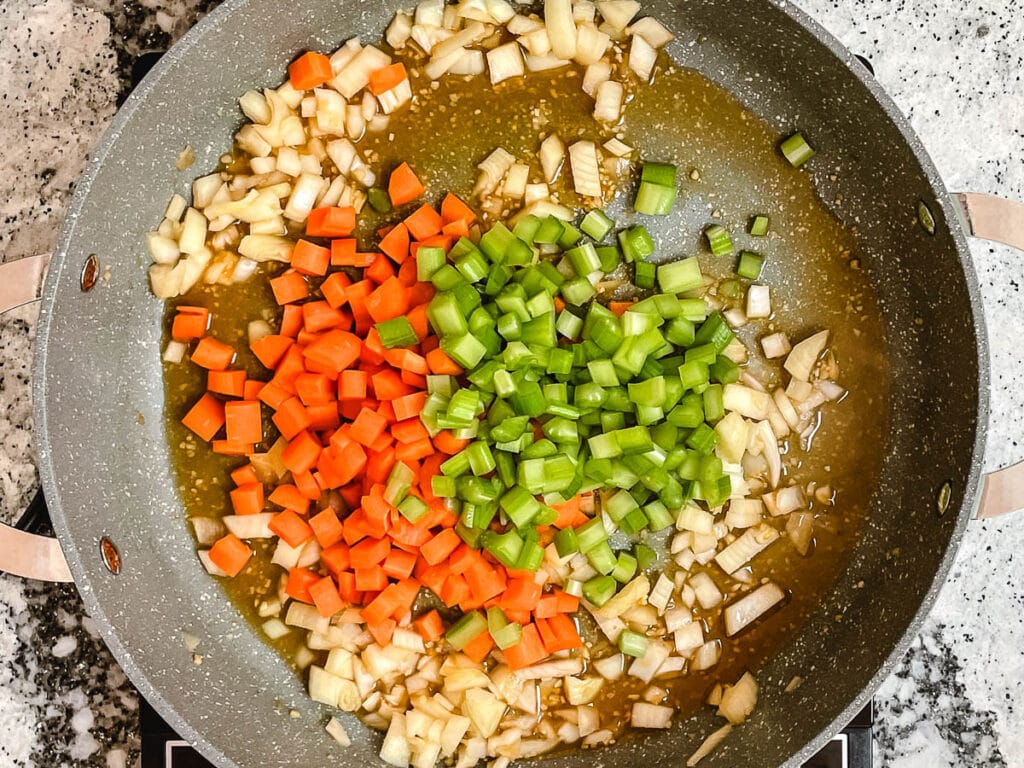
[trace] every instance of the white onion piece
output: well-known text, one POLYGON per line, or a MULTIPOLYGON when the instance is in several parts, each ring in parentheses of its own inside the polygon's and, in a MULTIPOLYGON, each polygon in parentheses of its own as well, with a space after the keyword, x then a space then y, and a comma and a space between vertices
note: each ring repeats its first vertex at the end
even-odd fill
POLYGON ((643 656, 635 659, 629 667, 628 674, 641 680, 646 683, 650 682, 656 674, 661 666, 668 658, 670 654, 669 646, 665 643, 655 640, 648 641, 647 648, 643 656))
POLYGON ((402 49, 408 41, 412 30, 412 19, 411 15, 399 9, 386 29, 385 40, 393 49, 398 50, 402 49))
POLYGON ((709 735, 700 746, 687 760, 686 764, 687 768, 694 768, 702 759, 708 755, 730 734, 733 727, 731 724, 727 724, 709 735))
POLYGON ((737 411, 733 410, 727 413, 725 417, 716 424, 715 429, 718 436, 717 454, 725 461, 736 463, 741 462, 750 438, 750 426, 737 411))
MULTIPOLYGON (((445 74, 453 70, 469 51, 462 49, 456 49, 440 57, 432 58, 424 67, 424 74, 432 80, 438 80, 445 74)), ((482 52, 473 51, 482 57, 482 52)))
POLYGON ((560 68, 570 64, 568 60, 561 59, 554 55, 536 56, 527 53, 526 58, 526 66, 529 71, 534 72, 546 71, 560 68))
POLYGON ((834 401, 840 399, 846 392, 845 388, 830 380, 822 379, 817 382, 815 386, 827 400, 834 401))
POLYGON ((271 118, 271 113, 270 108, 264 96, 260 92, 253 90, 248 90, 239 99, 239 105, 242 112, 252 123, 265 124, 269 122, 271 118))
POLYGON ((178 247, 184 254, 195 254, 205 247, 207 228, 207 218, 195 208, 190 207, 186 210, 178 243, 178 247))
POLYGON ((647 598, 650 592, 650 583, 645 575, 641 574, 623 586, 621 590, 602 606, 594 609, 590 612, 596 617, 617 617, 633 606, 638 605, 647 598))
POLYGON ((641 4, 635 0, 598 0, 596 4, 598 10, 605 21, 614 28, 621 31, 625 29, 640 10, 641 4))
POLYGON ((503 148, 498 147, 476 167, 481 171, 474 189, 474 194, 485 195, 491 194, 497 187, 515 161, 514 157, 503 148))
POLYGON ((535 17, 516 14, 508 20, 505 26, 509 33, 518 36, 528 35, 538 30, 544 30, 544 23, 535 17))
POLYGON ((474 76, 483 74, 486 68, 486 60, 483 52, 478 50, 464 50, 461 56, 448 71, 452 74, 474 76))
POLYGON ((753 498, 738 498, 730 500, 729 508, 726 514, 725 522, 732 528, 750 528, 760 523, 763 517, 764 506, 761 500, 753 498))
POLYGON ((488 33, 488 29, 482 23, 475 21, 462 30, 456 33, 444 41, 437 44, 431 52, 432 59, 444 58, 455 52, 484 38, 488 33))
POLYGON ((665 611, 671 598, 674 585, 672 581, 662 572, 659 576, 649 596, 648 601, 649 605, 658 609, 659 614, 663 614, 665 611))
POLYGON ((527 52, 535 56, 545 56, 551 52, 551 44, 546 30, 542 27, 538 29, 520 37, 519 42, 525 48, 527 52))
POLYGON ((779 452, 777 439, 769 421, 760 421, 757 428, 761 439, 763 455, 769 467, 769 477, 770 483, 773 488, 777 487, 781 476, 781 456, 779 452))
MULTIPOLYGON (((292 177, 296 177, 300 175, 302 171, 302 166, 298 152, 294 147, 282 147, 277 151, 275 169, 280 172, 292 177)), ((339 96, 335 92, 334 96, 339 96)))
POLYGON ((721 656, 721 644, 716 639, 705 643, 696 650, 691 661, 691 668, 695 671, 702 671, 711 668, 717 664, 721 656))
POLYGON ((778 539, 780 534, 775 528, 770 525, 763 523, 756 527, 748 529, 738 538, 722 550, 716 555, 715 560, 726 574, 732 574, 778 539))
POLYGON ((199 209, 204 209, 214 201, 214 197, 221 188, 225 186, 224 182, 219 173, 215 173, 195 179, 192 183, 192 191, 193 205, 199 209))
POLYGON ((266 621, 262 624, 262 628, 267 637, 274 641, 290 633, 291 630, 282 622, 278 618, 273 618, 266 621))
POLYGON ((502 187, 503 196, 516 200, 520 199, 524 196, 529 176, 529 166, 523 163, 515 163, 507 171, 502 187))
MULTIPOLYGON (((390 114, 403 105, 412 101, 412 93, 410 81, 406 77, 392 88, 378 95, 381 111, 385 114, 390 114)), ((349 110, 356 109, 360 120, 365 120, 362 116, 362 107, 350 107, 349 110)), ((357 138, 356 131, 350 128, 349 134, 353 139, 357 138)), ((357 136, 361 137, 364 129, 361 124, 357 136)))
POLYGON ((209 574, 215 576, 226 577, 227 573, 214 564, 209 555, 209 550, 198 550, 197 554, 203 566, 209 574))
POLYGON ((633 704, 631 715, 631 725, 636 728, 657 729, 667 729, 671 727, 671 722, 674 711, 672 707, 651 704, 646 702, 637 702, 633 704))
POLYGON ((252 223, 275 218, 281 214, 282 210, 278 196, 270 188, 260 190, 251 190, 241 199, 236 201, 214 202, 206 207, 205 214, 210 220, 226 217, 248 223, 252 223))
POLYGON ((665 626, 668 631, 673 633, 693 622, 692 614, 689 609, 680 606, 669 609, 665 612, 664 616, 665 626))
POLYGON ((566 700, 572 707, 591 703, 597 696, 605 681, 602 677, 589 677, 581 679, 573 676, 566 676, 563 681, 566 700))
POLYGON ((595 98, 595 106, 593 114, 595 120, 608 123, 617 123, 621 115, 621 111, 624 95, 624 90, 621 84, 612 80, 607 80, 598 86, 595 98))
POLYGON ((770 296, 770 288, 766 285, 751 285, 748 289, 747 295, 746 312, 748 318, 766 318, 772 315, 770 296))
POLYGON ((179 194, 175 193, 171 197, 165 210, 164 218, 176 222, 180 221, 181 217, 185 212, 188 205, 184 197, 179 194))
POLYGON ((394 712, 382 743, 379 754, 381 760, 398 768, 407 768, 412 758, 411 745, 405 734, 405 716, 399 712, 394 712))
POLYGON ((718 605, 722 600, 723 596, 721 590, 710 576, 706 573, 702 571, 690 577, 689 582, 695 593, 698 601, 703 609, 708 610, 718 605))
POLYGON ((243 237, 238 247, 238 253, 256 262, 276 261, 281 262, 289 262, 295 244, 289 239, 276 235, 256 234, 243 237))
POLYGON ((765 357, 769 359, 775 359, 780 358, 788 354, 791 350, 791 346, 788 338, 784 332, 777 332, 761 338, 761 344, 765 357))
POLYGON ((582 90, 590 96, 595 97, 599 86, 610 78, 611 72, 611 67, 608 61, 603 59, 591 64, 586 68, 582 84, 582 90))
POLYGON ((156 264, 172 265, 176 263, 180 256, 180 250, 177 242, 156 232, 148 232, 146 235, 147 247, 150 256, 156 264))
POLYGON ((800 555, 806 556, 809 552, 813 537, 813 515, 807 512, 791 514, 786 524, 786 532, 794 547, 800 555))
POLYGON ((550 195, 550 190, 545 182, 527 184, 524 195, 524 202, 528 205, 539 201, 546 200, 550 195))
POLYGON ((177 364, 182 362, 186 353, 188 348, 186 344, 172 339, 167 343, 162 358, 164 362, 177 364))
POLYGON ((603 146, 605 150, 616 157, 625 157, 631 154, 635 150, 615 137, 605 142, 603 146))
POLYGON ((345 99, 336 91, 326 88, 315 88, 314 93, 316 101, 316 125, 319 132, 323 134, 346 135, 346 116, 348 105, 345 99))
POLYGON ((703 646, 705 641, 702 622, 693 621, 673 631, 673 636, 675 648, 678 653, 686 655, 703 646))
POLYGON ((514 9, 510 3, 505 0, 485 0, 485 4, 488 12, 497 24, 503 25, 510 21, 516 14, 514 9))
POLYGON ((802 488, 798 486, 788 486, 778 490, 775 496, 776 512, 777 515, 783 515, 807 508, 807 500, 802 488))
POLYGON ((273 150, 274 146, 261 135, 255 124, 246 124, 239 130, 235 136, 235 140, 241 149, 254 156, 263 157, 270 155, 273 150))
POLYGON ((348 62, 330 82, 331 86, 347 99, 351 98, 357 93, 368 85, 370 73, 387 66, 391 63, 391 57, 387 54, 373 46, 365 46, 348 62))
POLYGON ((734 383, 725 385, 723 392, 723 403, 726 411, 735 411, 745 417, 757 420, 767 419, 771 397, 765 392, 756 390, 744 385, 734 383))
POLYGON ((225 529, 219 519, 206 517, 190 517, 189 520, 191 524, 197 541, 200 545, 209 546, 216 542, 219 538, 223 537, 225 529))
POLYGON ((631 41, 628 62, 629 67, 641 80, 646 82, 650 80, 657 57, 657 51, 646 42, 642 37, 634 36, 631 41))
POLYGON ((317 564, 320 557, 321 547, 316 539, 310 539, 301 547, 301 551, 296 566, 299 567, 308 567, 317 564))
POLYGON ((827 343, 829 334, 828 330, 823 330, 807 338, 795 345, 784 363, 784 367, 794 378, 805 381, 809 380, 818 358, 824 350, 827 343))
POLYGON ((772 394, 775 405, 791 429, 795 430, 799 428, 800 418, 785 391, 780 387, 775 390, 772 394))
POLYGON ((568 150, 573 178, 574 188, 578 195, 600 198, 601 194, 601 185, 599 171, 599 161, 596 146, 592 141, 578 141, 571 145, 568 150))
POLYGON ((270 520, 276 515, 272 513, 266 513, 239 515, 227 515, 222 518, 227 530, 240 539, 270 538, 275 535, 269 527, 270 520))
POLYGON ((573 19, 578 25, 585 23, 593 24, 596 19, 596 15, 597 11, 595 3, 590 0, 575 0, 573 7, 573 19))
POLYGON ((525 72, 523 58, 518 43, 510 42, 492 49, 486 53, 488 67, 491 83, 496 84, 511 78, 524 76, 525 72))
POLYGON ((520 680, 541 680, 547 678, 565 677, 580 674, 583 670, 583 662, 581 658, 567 658, 548 661, 518 670, 515 674, 520 680))
POLYGON ((332 717, 325 728, 326 732, 336 741, 344 747, 350 747, 352 743, 350 738, 342 723, 336 717, 332 717))
POLYGON ((585 66, 593 64, 602 59, 610 44, 610 37, 592 24, 582 24, 577 29, 576 47, 574 59, 580 64, 585 66))
POLYGON ((572 59, 576 51, 576 36, 577 32, 572 12, 572 0, 544 0, 544 16, 545 24, 554 54, 563 59, 572 59))
MULTIPOLYGON (((678 513, 676 519, 676 529, 683 531, 688 531, 703 534, 711 534, 714 523, 714 515, 704 510, 692 503, 687 503, 678 513)), ((681 548, 689 545, 688 541, 681 548)))
POLYGON ((613 681, 620 679, 624 673, 624 664, 625 658, 623 654, 614 654, 614 655, 593 661, 591 661, 591 665, 604 679, 613 681))
POLYGON ((565 156, 565 147, 557 134, 552 133, 542 141, 539 153, 540 163, 546 180, 549 184, 554 182, 557 177, 565 156))
POLYGON ((348 40, 329 57, 332 67, 332 71, 335 76, 350 62, 362 48, 360 40, 357 36, 348 40))
POLYGON ((773 607, 785 599, 785 595, 781 588, 772 581, 758 588, 739 600, 727 606, 724 613, 726 631, 729 636, 733 636, 757 619, 773 607))
POLYGON ((651 46, 656 49, 660 48, 675 39, 675 36, 658 21, 652 17, 646 17, 638 20, 630 26, 629 31, 635 36, 640 36, 651 46))

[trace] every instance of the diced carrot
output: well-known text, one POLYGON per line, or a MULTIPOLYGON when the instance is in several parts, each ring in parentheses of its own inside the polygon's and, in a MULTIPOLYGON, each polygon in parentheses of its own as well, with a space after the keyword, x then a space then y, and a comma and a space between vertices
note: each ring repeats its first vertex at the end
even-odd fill
POLYGON ((264 382, 255 380, 248 379, 244 382, 242 399, 249 400, 256 400, 260 399, 260 394, 265 384, 264 382))
POLYGON ((276 277, 269 280, 275 299, 279 305, 283 305, 298 302, 307 298, 309 294, 309 287, 302 274, 296 271, 289 270, 276 277))
POLYGON ((572 618, 565 614, 557 614, 548 619, 538 618, 536 624, 542 640, 546 649, 549 654, 564 650, 582 647, 582 640, 572 618))
POLYGON ((366 469, 366 478, 373 482, 386 482, 391 470, 396 462, 394 448, 390 446, 381 451, 374 452, 368 457, 366 469))
POLYGON ((466 581, 472 593, 477 600, 483 602, 503 593, 507 587, 507 582, 502 569, 492 567, 481 558, 471 563, 465 574, 466 581))
POLYGON ((423 438, 414 442, 397 445, 395 455, 398 460, 408 462, 426 458, 434 453, 434 448, 430 438, 423 438))
POLYGON ((378 565, 363 569, 354 568, 355 578, 355 586, 360 591, 378 591, 384 589, 387 585, 387 577, 382 567, 378 565))
POLYGON ((351 325, 352 318, 348 313, 330 306, 327 301, 313 301, 302 304, 304 329, 308 333, 317 334, 324 331, 337 328, 348 329, 351 325))
POLYGON ((209 370, 207 376, 207 389, 212 392, 232 397, 244 397, 246 374, 244 370, 231 370, 223 371, 209 370))
POLYGON ((413 625, 416 630, 421 636, 425 642, 433 642, 439 639, 444 632, 442 620, 437 610, 434 609, 414 619, 413 625))
POLYGON ((263 366, 269 369, 275 369, 284 355, 295 342, 287 336, 270 334, 250 343, 250 349, 263 366))
POLYGON ((248 546, 234 535, 229 533, 213 544, 208 553, 211 562, 231 577, 236 576, 245 566, 254 553, 248 546))
POLYGON ((271 419, 286 440, 291 440, 297 435, 311 426, 311 421, 306 409, 298 397, 293 396, 281 403, 271 419))
POLYGON ((558 613, 572 614, 578 610, 580 601, 579 597, 567 593, 561 590, 557 590, 555 594, 557 602, 557 609, 558 613))
POLYGON ((207 392, 199 399, 182 420, 183 424, 205 441, 210 441, 225 423, 224 404, 212 395, 207 392))
POLYGON ((320 546, 325 549, 341 541, 343 534, 343 527, 336 514, 333 510, 328 508, 309 519, 309 525, 320 546))
POLYGON ((389 196, 393 205, 398 206, 412 201, 421 196, 425 190, 423 185, 407 163, 402 163, 390 174, 388 185, 389 196))
POLYGON ((507 663, 510 669, 514 671, 530 666, 546 658, 549 654, 544 645, 543 641, 536 625, 531 623, 524 625, 520 642, 503 651, 507 663))
POLYGON ((456 438, 449 430, 443 430, 433 437, 433 443, 436 449, 448 455, 453 455, 459 452, 469 444, 470 440, 456 438))
POLYGON ((321 276, 325 275, 331 260, 331 250, 324 247, 303 239, 299 239, 293 249, 291 257, 291 265, 293 269, 302 274, 314 276, 321 276))
POLYGON ((263 511, 265 501, 263 485, 257 482, 242 485, 232 490, 229 495, 235 515, 241 515, 258 514, 263 511))
POLYGON ((339 592, 334 580, 328 575, 308 587, 310 596, 319 613, 323 617, 328 618, 341 611, 346 605, 339 592))
POLYGON ((327 403, 312 405, 308 406, 306 411, 310 421, 310 429, 320 432, 337 429, 340 424, 340 417, 336 403, 332 401, 327 403))
POLYGON ((364 277, 378 284, 382 284, 388 279, 397 276, 393 262, 389 259, 385 258, 378 258, 364 270, 364 277))
POLYGON ((401 372, 401 378, 403 382, 415 388, 423 390, 427 387, 425 375, 413 373, 404 369, 401 372))
POLYGON ((287 509, 291 509, 302 515, 307 515, 310 500, 301 493, 295 485, 291 484, 280 484, 270 494, 268 498, 270 502, 287 509))
MULTIPOLYGON (((391 447, 394 442, 394 438, 385 430, 368 448, 371 453, 378 453, 391 447)), ((382 416, 384 415, 379 413, 377 414, 382 416)))
POLYGON ((403 223, 399 223, 393 228, 379 241, 378 248, 395 262, 402 265, 408 259, 410 239, 408 229, 403 223))
POLYGON ((415 554, 397 549, 392 549, 385 559, 382 566, 385 572, 389 577, 399 579, 408 578, 412 574, 416 559, 415 554))
POLYGON ((470 225, 477 218, 475 213, 467 204, 454 194, 448 193, 442 202, 441 209, 441 215, 444 222, 449 223, 457 221, 463 221, 470 225))
POLYGON ((392 369, 384 369, 371 376, 371 381, 376 399, 383 401, 390 401, 413 393, 414 391, 410 386, 401 381, 400 375, 392 369))
MULTIPOLYGON (((310 471, 305 472, 293 473, 293 481, 298 492, 306 499, 312 501, 318 500, 322 492, 321 488, 314 476, 310 471)), ((295 510, 305 514, 308 510, 304 507, 300 507, 295 510)))
POLYGON ((369 87, 372 93, 377 96, 392 89, 408 78, 405 66, 401 62, 397 62, 369 73, 369 87))
POLYGON ((336 575, 350 568, 349 546, 345 543, 340 541, 321 550, 321 560, 328 569, 336 575))
POLYGON ((321 474, 321 484, 326 488, 337 488, 347 484, 364 472, 367 459, 366 453, 361 445, 352 442, 351 444, 342 449, 331 448, 323 453, 318 465, 318 470, 321 474), (330 478, 325 474, 330 471, 330 478))
POLYGON ((452 607, 460 604, 469 598, 471 594, 468 586, 463 576, 459 575, 449 575, 443 583, 439 596, 446 606, 452 607))
POLYGON ((514 610, 533 610, 536 606, 542 592, 542 587, 531 578, 510 578, 507 587, 499 602, 502 607, 514 610))
POLYGON ((417 580, 409 577, 404 577, 391 586, 396 598, 397 605, 391 616, 397 619, 411 611, 413 605, 419 593, 421 586, 417 580))
POLYGON ((362 498, 362 509, 369 523, 383 530, 387 529, 387 523, 391 509, 391 505, 384 499, 382 494, 378 493, 369 493, 362 498))
POLYGON ((438 348, 429 352, 426 356, 427 362, 431 372, 435 374, 460 375, 464 373, 463 369, 456 363, 444 352, 438 348))
POLYGON ((345 238, 331 240, 331 266, 356 266, 357 256, 357 240, 353 238, 345 238))
POLYGON ((339 381, 338 398, 342 400, 364 400, 367 395, 367 387, 369 379, 368 375, 365 371, 349 369, 342 371, 339 377, 339 381))
POLYGON ((308 589, 323 578, 318 574, 306 568, 296 567, 289 570, 289 574, 285 586, 285 593, 292 598, 302 602, 311 604, 313 601, 308 589))
POLYGON ((403 221, 413 239, 417 241, 422 241, 431 236, 440 233, 442 224, 442 217, 429 204, 424 204, 403 221))
POLYGON ((588 521, 589 519, 581 510, 580 506, 582 497, 579 494, 569 501, 559 505, 553 505, 553 509, 558 513, 558 516, 552 524, 557 528, 562 529, 569 527, 575 527, 588 521))
POLYGON ((386 538, 375 539, 367 538, 352 547, 350 555, 353 569, 367 569, 382 563, 390 552, 390 541, 386 538))
MULTIPOLYGON (((397 622, 392 619, 388 618, 377 624, 368 624, 367 628, 379 646, 386 647, 390 644, 395 630, 397 626, 397 622)), ((358 574, 357 579, 358 584, 358 574)))
POLYGON ((227 439, 243 442, 254 443, 262 442, 263 437, 262 424, 261 405, 260 401, 244 401, 240 400, 227 402, 224 406, 227 439))
POLYGON ((316 207, 308 214, 306 222, 306 235, 331 238, 346 237, 355 229, 356 219, 356 211, 352 206, 338 207, 316 207))
POLYGON ((299 374, 295 381, 296 389, 299 397, 305 406, 327 403, 335 399, 335 380, 324 374, 308 374, 299 374))
POLYGON ((634 302, 630 301, 613 301, 608 303, 608 309, 618 316, 622 315, 633 306, 634 302))
POLYGON ((379 624, 392 615, 400 607, 399 596, 394 584, 386 587, 360 611, 360 616, 370 625, 379 624))
POLYGON ((282 307, 282 317, 279 331, 279 335, 294 339, 302 328, 302 317, 301 306, 289 304, 282 307))
POLYGON ((476 663, 481 663, 488 655, 495 645, 491 635, 485 630, 472 640, 465 644, 462 650, 463 653, 476 663))
POLYGON ((386 420, 367 408, 363 407, 355 421, 353 422, 350 434, 353 440, 363 445, 371 445, 383 432, 387 426, 386 420))
POLYGON ((418 417, 425 403, 427 396, 425 392, 416 392, 393 399, 391 402, 396 418, 401 421, 418 417))
POLYGON ((308 90, 322 85, 334 77, 333 71, 329 57, 313 51, 308 51, 291 63, 288 68, 290 84, 297 90, 308 90))
POLYGON ((176 314, 172 322, 171 336, 175 341, 188 342, 200 339, 205 335, 210 325, 211 314, 208 308, 182 305, 176 308, 176 314))
POLYGON ((327 332, 305 348, 302 352, 303 357, 308 361, 317 363, 337 376, 343 370, 349 367, 358 359, 361 347, 361 342, 357 336, 347 331, 335 329, 327 332))
POLYGON ((355 575, 350 571, 341 571, 336 574, 340 595, 351 604, 361 604, 363 599, 362 593, 355 588, 355 575))
POLYGON ((272 532, 292 547, 297 547, 313 537, 313 530, 308 523, 293 510, 287 509, 271 518, 268 526, 272 532))
POLYGON ((418 418, 411 418, 406 420, 398 422, 392 426, 391 433, 398 442, 402 443, 410 443, 425 438, 430 438, 426 428, 418 418))
POLYGON ((216 454, 232 456, 251 456, 254 452, 254 444, 247 442, 235 440, 220 439, 211 441, 211 450, 216 454))
POLYGON ((235 358, 235 350, 230 346, 219 341, 211 336, 205 336, 197 344, 191 355, 192 362, 208 370, 222 371, 228 368, 235 358))
POLYGON ((389 320, 403 315, 409 310, 408 295, 408 288, 400 283, 395 277, 386 280, 365 299, 365 309, 375 323, 389 320))
POLYGON ((325 299, 330 306, 336 309, 344 305, 348 300, 345 290, 351 283, 350 278, 343 272, 335 272, 326 278, 320 285, 320 289, 325 299))
POLYGON ((250 463, 237 468, 230 473, 231 480, 236 486, 240 486, 252 483, 258 482, 258 478, 254 466, 250 463))
POLYGON ((441 531, 421 547, 420 554, 429 565, 436 565, 449 556, 461 542, 460 538, 454 529, 449 528, 441 531))
POLYGON ((294 473, 307 471, 315 466, 322 450, 320 444, 308 431, 304 430, 297 434, 282 451, 281 458, 285 467, 294 473))

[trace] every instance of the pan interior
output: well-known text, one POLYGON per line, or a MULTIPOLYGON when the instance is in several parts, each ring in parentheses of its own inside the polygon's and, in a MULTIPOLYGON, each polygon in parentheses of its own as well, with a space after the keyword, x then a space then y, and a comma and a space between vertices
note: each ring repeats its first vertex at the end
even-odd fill
MULTIPOLYGON (((240 91, 279 79, 288 52, 308 47, 327 49, 353 34, 376 37, 391 11, 317 1, 284 10, 266 0, 228 3, 170 54, 118 120, 79 192, 49 284, 39 357, 40 457, 48 498, 88 608, 111 625, 106 638, 133 679, 170 720, 220 765, 290 765, 301 762, 362 764, 370 738, 352 723, 356 747, 345 751, 323 736, 320 707, 310 704, 298 680, 228 604, 196 562, 168 463, 160 356, 162 307, 147 291, 143 233, 161 214, 170 191, 186 191, 190 173, 174 171, 174 158, 186 144, 197 151, 196 169, 212 167, 238 120, 234 101, 240 91), (78 269, 91 252, 112 269, 110 280, 86 295, 77 290, 78 269), (103 570, 96 545, 100 535, 108 535, 120 548, 125 566, 117 578, 103 570), (200 638, 198 665, 183 641, 182 631, 200 638), (267 18, 274 18, 274 38, 266 36, 267 18)), ((936 516, 934 498, 943 481, 953 480, 953 509, 972 497, 980 383, 971 278, 958 258, 957 235, 946 226, 943 206, 933 201, 939 232, 930 238, 913 221, 916 202, 938 194, 921 164, 930 168, 870 92, 829 49, 783 11, 761 2, 695 3, 654 3, 648 10, 678 32, 672 56, 730 90, 780 131, 812 125, 818 146, 829 146, 829 162, 814 180, 840 221, 853 230, 884 315, 892 385, 884 463, 862 540, 832 593, 793 644, 761 671, 762 699, 757 714, 708 760, 709 765, 751 766, 783 764, 830 725, 860 693, 897 646, 946 567, 946 551, 966 516, 936 516), (807 681, 794 694, 781 691, 797 674, 807 681), (928 283, 916 279, 927 263, 928 283)), ((680 762, 713 726, 710 715, 683 723, 676 734, 630 740, 601 756, 607 765, 634 765, 639 758, 680 762)), ((548 762, 575 762, 567 755, 548 762)))

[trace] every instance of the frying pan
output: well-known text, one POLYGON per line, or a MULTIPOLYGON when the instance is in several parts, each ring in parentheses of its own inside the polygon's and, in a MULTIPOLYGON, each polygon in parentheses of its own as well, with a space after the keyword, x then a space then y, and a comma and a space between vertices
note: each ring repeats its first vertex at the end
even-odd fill
MULTIPOLYGON (((198 563, 171 476, 164 428, 160 352, 163 306, 148 290, 143 232, 161 216, 170 191, 185 191, 188 174, 174 171, 174 157, 186 144, 196 148, 196 169, 212 168, 240 119, 235 100, 243 89, 276 81, 291 53, 306 48, 328 50, 354 34, 377 38, 396 4, 329 0, 227 0, 169 52, 125 104, 100 143, 77 190, 43 289, 34 367, 35 435, 42 484, 59 542, 0 526, 0 567, 29 578, 73 579, 111 650, 134 683, 170 724, 217 766, 374 765, 380 738, 350 719, 353 747, 344 749, 323 734, 324 710, 309 699, 299 678, 249 627, 198 563), (181 633, 201 638, 198 666, 181 633)), ((855 229, 884 312, 893 385, 884 463, 864 533, 832 591, 787 648, 758 671, 762 697, 754 716, 706 760, 709 767, 798 766, 857 713, 905 651, 935 600, 970 517, 1008 512, 1024 486, 1024 464, 981 479, 980 470, 988 403, 988 356, 978 288, 965 241, 965 231, 1024 247, 1024 206, 978 195, 950 196, 906 120, 850 53, 793 5, 762 0, 652 0, 644 9, 677 32, 669 54, 723 86, 780 131, 807 125, 845 173, 815 178, 824 200, 844 198, 835 215, 855 229), (920 201, 931 209, 933 235, 916 221, 920 201), (806 682, 791 695, 782 689, 795 674, 806 682)), ((705 712, 666 731, 640 735, 593 756, 567 753, 544 761, 551 766, 570 768, 596 759, 608 767, 680 763, 717 723, 705 712)), ((30 300, 42 284, 45 258, 2 265, 0 309, 30 300)))

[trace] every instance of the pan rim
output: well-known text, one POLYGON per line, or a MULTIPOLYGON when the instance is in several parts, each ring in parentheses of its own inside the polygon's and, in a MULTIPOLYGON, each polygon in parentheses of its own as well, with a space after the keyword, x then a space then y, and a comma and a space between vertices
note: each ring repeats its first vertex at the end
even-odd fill
MULTIPOLYGON (((187 56, 199 41, 242 9, 252 0, 226 0, 189 30, 160 60, 126 99, 92 152, 69 205, 45 285, 37 328, 32 387, 35 442, 40 479, 55 530, 88 614, 97 621, 99 632, 115 659, 144 697, 171 727, 213 763, 234 768, 243 768, 195 729, 160 693, 126 647, 93 592, 83 560, 88 555, 77 547, 62 503, 52 457, 45 382, 48 363, 48 341, 58 285, 65 271, 67 258, 82 208, 100 168, 121 137, 122 131, 170 69, 187 56)), ((958 552, 966 528, 977 507, 989 409, 990 354, 978 281, 961 221, 961 215, 923 144, 897 105, 849 49, 803 10, 787 0, 766 0, 827 47, 869 93, 909 146, 929 185, 954 242, 970 301, 978 361, 978 389, 974 444, 958 516, 943 557, 917 611, 896 644, 856 697, 819 733, 781 765, 785 768, 799 768, 859 713, 904 656, 930 614, 958 552)))

